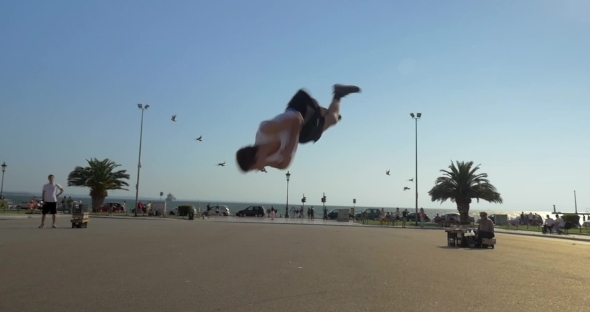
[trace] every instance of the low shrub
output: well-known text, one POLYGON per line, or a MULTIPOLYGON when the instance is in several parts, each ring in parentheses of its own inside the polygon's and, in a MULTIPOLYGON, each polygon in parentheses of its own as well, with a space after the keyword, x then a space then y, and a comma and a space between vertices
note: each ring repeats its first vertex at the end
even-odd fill
POLYGON ((566 222, 568 222, 568 221, 572 223, 576 226, 580 225, 579 224, 580 216, 575 214, 569 213, 562 215, 562 219, 566 222))

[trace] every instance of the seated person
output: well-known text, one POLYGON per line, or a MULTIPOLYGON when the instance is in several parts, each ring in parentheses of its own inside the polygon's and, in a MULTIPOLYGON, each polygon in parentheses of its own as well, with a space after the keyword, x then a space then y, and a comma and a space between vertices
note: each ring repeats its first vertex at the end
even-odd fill
POLYGON ((545 224, 543 229, 543 233, 547 233, 548 231, 551 235, 554 225, 554 220, 548 215, 546 215, 545 224))
POLYGON ((485 238, 490 239, 495 237, 494 230, 494 226, 493 222, 489 219, 487 217, 487 213, 485 212, 481 212, 480 215, 481 219, 479 223, 478 229, 476 234, 477 236, 476 246, 481 248, 483 238, 485 238))
POLYGON ((434 219, 434 222, 437 223, 437 224, 442 222, 442 218, 440 217, 438 213, 437 213, 434 219))
POLYGON ((556 219, 554 223, 555 224, 555 228, 558 234, 562 234, 563 232, 562 230, 565 226, 565 221, 558 215, 556 215, 556 219))

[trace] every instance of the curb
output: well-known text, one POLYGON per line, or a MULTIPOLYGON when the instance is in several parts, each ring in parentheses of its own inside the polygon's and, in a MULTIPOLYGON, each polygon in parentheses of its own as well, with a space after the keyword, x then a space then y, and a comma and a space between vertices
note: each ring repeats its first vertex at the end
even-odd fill
POLYGON ((209 221, 207 222, 218 223, 229 223, 250 224, 258 224, 279 225, 295 225, 302 226, 300 225, 307 226, 333 226, 354 227, 362 227, 362 225, 358 225, 338 224, 322 224, 300 223, 294 223, 280 222, 276 222, 268 221, 270 222, 254 221, 235 221, 225 220, 222 220, 218 221, 209 221))
POLYGON ((140 220, 157 221, 164 220, 177 221, 182 221, 182 219, 166 218, 158 218, 140 217, 136 217, 130 216, 126 217, 114 216, 99 216, 91 215, 88 217, 93 218, 113 219, 133 220, 140 220))
MULTIPOLYGON (((321 226, 331 226, 354 227, 362 227, 381 228, 400 229, 404 229, 400 226, 398 227, 375 225, 365 225, 358 223, 342 222, 342 223, 335 221, 328 221, 331 223, 304 223, 288 222, 280 221, 276 222, 268 221, 243 221, 232 219, 230 220, 212 220, 207 222, 226 223, 254 224, 262 224, 285 225, 298 225, 321 226)), ((405 229, 422 230, 440 230, 443 228, 432 227, 428 227, 422 228, 413 226, 409 226, 405 229)), ((277 220, 281 220, 281 218, 277 218, 277 220)))

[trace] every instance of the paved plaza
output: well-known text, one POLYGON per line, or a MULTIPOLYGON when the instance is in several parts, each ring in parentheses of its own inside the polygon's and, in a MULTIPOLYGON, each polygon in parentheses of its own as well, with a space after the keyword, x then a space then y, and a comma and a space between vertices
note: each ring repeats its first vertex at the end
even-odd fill
POLYGON ((585 242, 503 234, 497 234, 498 247, 493 250, 447 248, 443 230, 429 230, 350 226, 316 226, 257 223, 251 221, 225 222, 218 220, 151 220, 92 218, 88 229, 70 229, 67 218, 58 218, 59 229, 38 229, 39 217, 28 219, 0 220, 0 312, 71 311, 105 312, 262 311, 440 311, 586 311, 590 305, 590 269, 590 244, 585 242))

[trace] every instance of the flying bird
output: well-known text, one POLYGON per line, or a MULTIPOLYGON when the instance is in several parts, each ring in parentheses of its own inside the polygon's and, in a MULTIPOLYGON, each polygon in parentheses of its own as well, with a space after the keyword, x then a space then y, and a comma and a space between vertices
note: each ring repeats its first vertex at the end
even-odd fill
POLYGON ((409 190, 411 189, 408 187, 404 187, 403 191, 404 189, 404 191, 409 190))
POLYGON ((202 142, 202 136, 200 136, 194 140, 198 141, 202 142))
POLYGON ((176 122, 176 116, 178 115, 173 115, 171 118, 172 121, 175 122, 176 122))
POLYGON ((387 170, 386 172, 386 176, 387 174, 389 177, 390 173, 390 170, 387 170))
POLYGON ((413 182, 414 179, 412 178, 413 179, 409 179, 408 181, 413 182))
POLYGON ((225 163, 227 162, 222 162, 224 163, 218 163, 217 166, 225 166, 225 163))

